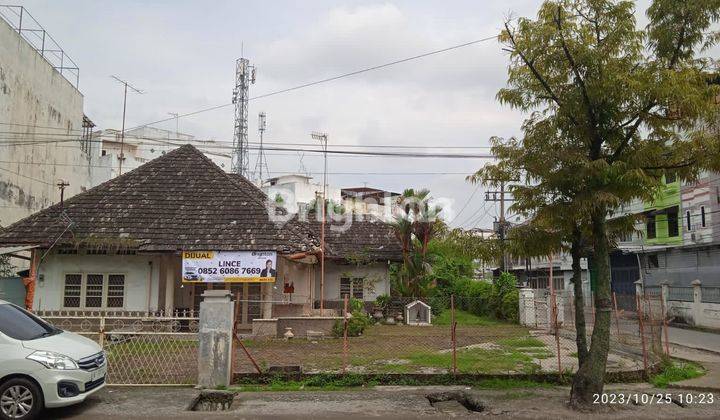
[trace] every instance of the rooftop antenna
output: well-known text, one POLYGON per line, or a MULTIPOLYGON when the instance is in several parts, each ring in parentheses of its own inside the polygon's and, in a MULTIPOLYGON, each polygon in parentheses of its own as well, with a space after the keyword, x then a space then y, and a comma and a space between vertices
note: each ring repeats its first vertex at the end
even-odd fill
MULTIPOLYGON (((256 79, 256 68, 250 65, 249 60, 242 57, 236 60, 236 65, 235 86, 233 90, 232 103, 235 104, 235 114, 233 146, 231 160, 231 172, 248 177, 249 167, 248 123, 248 112, 249 90, 250 84, 254 84, 256 79)), ((241 44, 241 56, 244 48, 241 44)))
POLYGON ((124 159, 124 145, 125 123, 126 111, 127 93, 128 87, 136 93, 141 94, 145 93, 145 92, 136 88, 131 85, 126 81, 121 79, 114 75, 110 76, 120 83, 124 85, 123 113, 122 120, 121 138, 120 141, 121 142, 120 149, 119 161, 118 176, 122 174, 122 166, 124 159))

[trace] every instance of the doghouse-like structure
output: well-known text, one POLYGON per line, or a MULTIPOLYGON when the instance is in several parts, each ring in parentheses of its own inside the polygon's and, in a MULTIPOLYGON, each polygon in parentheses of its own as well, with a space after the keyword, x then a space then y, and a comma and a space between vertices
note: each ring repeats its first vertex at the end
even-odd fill
POLYGON ((431 325, 431 307, 425 303, 419 300, 415 300, 405 306, 405 319, 407 325, 431 325))

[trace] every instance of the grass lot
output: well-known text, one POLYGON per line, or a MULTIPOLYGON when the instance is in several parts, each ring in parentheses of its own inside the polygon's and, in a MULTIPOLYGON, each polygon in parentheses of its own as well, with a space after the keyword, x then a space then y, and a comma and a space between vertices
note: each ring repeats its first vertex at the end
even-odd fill
MULTIPOLYGON (((495 326, 502 322, 486 316, 478 316, 466 311, 456 310, 455 313, 455 320, 459 326, 495 326)), ((432 320, 434 325, 445 325, 449 326, 451 323, 451 312, 448 310, 444 310, 441 314, 434 316, 432 320)))
MULTIPOLYGON (((451 339, 448 325, 417 326, 395 325, 375 325, 368 328, 363 336, 348 338, 348 371, 359 373, 447 373, 452 367, 451 339)), ((457 327, 458 368, 460 372, 479 373, 535 372, 538 368, 536 360, 552 356, 542 342, 530 336, 527 328, 465 313, 457 319, 465 322, 457 327)), ((289 341, 273 339, 244 340, 244 344, 261 367, 284 365, 300 365, 307 373, 338 372, 343 366, 343 343, 341 339, 323 339, 315 342, 297 338, 289 341)), ((252 372, 252 366, 242 352, 237 352, 236 357, 236 372, 252 372)))

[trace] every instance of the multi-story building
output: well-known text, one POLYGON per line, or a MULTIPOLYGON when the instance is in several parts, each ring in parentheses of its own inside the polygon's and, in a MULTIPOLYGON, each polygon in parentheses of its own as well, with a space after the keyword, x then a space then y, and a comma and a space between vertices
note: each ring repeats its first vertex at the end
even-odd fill
POLYGON ((93 133, 93 142, 101 144, 97 164, 93 166, 92 185, 97 185, 115 177, 119 174, 120 170, 124 173, 185 144, 191 144, 202 150, 219 166, 227 170, 230 168, 230 154, 226 151, 216 146, 222 146, 217 142, 205 140, 196 140, 194 136, 173 131, 144 126, 126 131, 123 137, 120 130, 112 129, 101 130, 93 133), (125 157, 120 168, 120 155, 125 157))
POLYGON ((641 280, 648 286, 656 286, 664 282, 678 286, 689 286, 693 280, 699 279, 705 286, 720 286, 720 228, 712 222, 714 214, 720 211, 720 174, 703 172, 697 181, 682 182, 673 177, 664 178, 662 188, 653 202, 634 202, 620 210, 621 214, 641 214, 645 217, 636 224, 636 233, 621 240, 618 245, 618 251, 611 256, 613 291, 629 293, 634 290, 634 281, 641 280))
POLYGON ((27 216, 60 201, 62 187, 65 199, 91 186, 92 157, 96 151, 89 139, 89 132, 93 124, 83 113, 83 94, 78 90, 79 68, 45 31, 26 9, 20 6, 0 6, 0 129, 4 133, 0 145, 0 226, 7 226, 27 216))

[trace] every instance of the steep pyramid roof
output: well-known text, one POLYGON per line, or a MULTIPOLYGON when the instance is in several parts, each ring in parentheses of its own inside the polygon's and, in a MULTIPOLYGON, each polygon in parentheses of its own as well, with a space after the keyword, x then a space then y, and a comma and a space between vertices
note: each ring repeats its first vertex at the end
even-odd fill
POLYGON ((129 243, 143 251, 220 250, 273 250, 283 253, 290 253, 314 250, 318 242, 293 221, 280 225, 270 220, 264 196, 251 182, 240 180, 226 173, 189 143, 120 176, 66 200, 63 205, 57 204, 34 214, 0 231, 0 245, 34 245, 45 247, 54 244, 77 245, 84 242, 99 244, 129 243))

